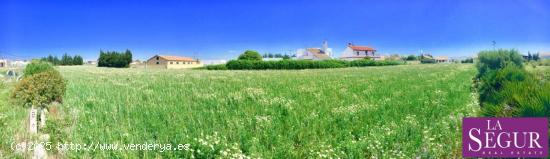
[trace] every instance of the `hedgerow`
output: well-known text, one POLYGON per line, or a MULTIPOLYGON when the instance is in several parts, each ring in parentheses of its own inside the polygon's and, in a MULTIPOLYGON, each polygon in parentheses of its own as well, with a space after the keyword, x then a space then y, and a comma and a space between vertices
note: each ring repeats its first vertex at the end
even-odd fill
POLYGON ((206 68, 208 70, 227 70, 227 68, 225 64, 218 64, 214 65, 208 65, 203 68, 206 68))
MULTIPOLYGON (((401 64, 401 62, 393 61, 384 61, 362 60, 349 61, 337 60, 323 60, 319 61, 307 60, 291 60, 269 61, 263 61, 241 60, 231 60, 226 64, 226 68, 232 70, 265 70, 269 69, 276 70, 284 69, 288 70, 307 69, 337 68, 352 67, 377 66, 396 65, 401 64)), ((215 67, 207 68, 208 69, 216 69, 215 67)))

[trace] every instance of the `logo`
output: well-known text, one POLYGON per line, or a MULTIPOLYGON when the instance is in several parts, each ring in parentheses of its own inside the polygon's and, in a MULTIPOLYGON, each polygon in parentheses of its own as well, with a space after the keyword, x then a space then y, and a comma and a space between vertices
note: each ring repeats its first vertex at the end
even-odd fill
POLYGON ((548 157, 548 118, 463 118, 462 143, 462 153, 463 157, 528 157, 541 158, 548 157))

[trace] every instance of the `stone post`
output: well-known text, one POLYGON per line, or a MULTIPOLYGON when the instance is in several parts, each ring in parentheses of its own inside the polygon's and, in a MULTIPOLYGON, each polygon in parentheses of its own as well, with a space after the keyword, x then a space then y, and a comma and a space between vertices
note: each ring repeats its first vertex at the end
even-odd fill
POLYGON ((32 134, 36 134, 37 132, 37 109, 33 107, 31 107, 29 119, 29 132, 32 134))
POLYGON ((48 113, 46 108, 41 107, 40 112, 40 128, 44 128, 46 125, 46 117, 47 113, 48 113))

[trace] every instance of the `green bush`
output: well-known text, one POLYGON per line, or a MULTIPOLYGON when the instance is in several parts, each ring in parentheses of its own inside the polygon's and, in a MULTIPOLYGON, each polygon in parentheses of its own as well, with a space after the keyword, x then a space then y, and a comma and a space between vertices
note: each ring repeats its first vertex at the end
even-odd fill
POLYGON ((53 66, 49 63, 44 61, 37 60, 33 60, 32 62, 25 67, 24 72, 24 76, 27 77, 31 76, 35 74, 41 73, 42 72, 54 70, 53 66))
POLYGON ((247 50, 237 58, 240 60, 247 60, 260 61, 262 60, 262 56, 256 51, 252 50, 247 50))
POLYGON ((310 69, 333 68, 355 67, 374 66, 397 65, 402 63, 394 61, 384 61, 362 60, 349 61, 337 60, 323 60, 319 61, 307 60, 292 60, 270 61, 263 61, 241 60, 230 60, 226 65, 227 69, 234 70, 262 70, 271 69, 275 70, 282 69, 295 69, 310 69))
POLYGON ((502 91, 506 83, 522 82, 531 78, 529 73, 515 65, 511 65, 499 70, 491 70, 481 77, 480 80, 479 92, 480 96, 480 103, 482 106, 488 103, 491 104, 496 104, 502 102, 503 99, 496 96, 500 91, 502 91))
POLYGON ((460 61, 462 62, 460 63, 474 63, 474 59, 472 58, 468 58, 460 61))
POLYGON ((12 94, 12 98, 16 98, 22 102, 26 105, 41 106, 45 106, 55 101, 61 102, 65 91, 66 84, 61 75, 58 71, 54 70, 49 70, 44 72, 38 73, 28 77, 24 78, 20 81, 16 85, 12 94))
POLYGON ((550 87, 550 83, 545 83, 537 79, 523 68, 522 57, 514 50, 499 50, 497 51, 483 51, 478 55, 479 59, 476 65, 478 69, 478 77, 479 81, 478 86, 480 97, 480 102, 482 115, 486 116, 501 117, 533 117, 550 116, 550 87))
POLYGON ((227 70, 227 68, 225 64, 218 64, 214 65, 208 65, 204 67, 208 70, 227 70))
POLYGON ((408 61, 414 61, 418 59, 418 57, 414 55, 410 55, 406 57, 405 60, 408 61))
POLYGON ((420 62, 424 64, 427 64, 436 63, 436 60, 434 59, 423 58, 425 59, 421 59, 420 62))
POLYGON ((403 64, 403 62, 395 61, 383 61, 365 60, 355 60, 353 61, 345 61, 348 67, 357 67, 374 66, 381 66, 392 65, 396 65, 403 64))
POLYGON ((512 64, 521 67, 523 67, 523 59, 521 55, 516 51, 518 50, 506 50, 500 49, 496 51, 481 51, 478 55, 478 61, 476 65, 477 68, 479 72, 478 77, 480 77, 490 70, 494 70, 501 69, 508 65, 512 64))
POLYGON ((531 78, 521 81, 508 81, 504 82, 500 91, 495 92, 492 97, 497 101, 487 102, 486 101, 481 110, 484 116, 501 117, 546 117, 550 116, 550 92, 550 83, 542 84, 531 78))

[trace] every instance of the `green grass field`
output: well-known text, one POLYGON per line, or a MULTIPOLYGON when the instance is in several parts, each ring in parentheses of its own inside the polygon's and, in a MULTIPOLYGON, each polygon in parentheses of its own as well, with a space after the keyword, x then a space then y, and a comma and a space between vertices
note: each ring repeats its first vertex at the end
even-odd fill
MULTIPOLYGON (((23 156, 21 154, 17 155, 12 148, 12 143, 16 143, 30 139, 29 137, 25 132, 27 119, 26 118, 28 114, 28 110, 12 102, 9 97, 13 86, 15 84, 13 80, 8 80, 8 78, 2 75, 0 78, 0 158, 10 158, 19 156, 23 156)), ((4 75, 7 69, 0 69, 0 73, 4 75)))
POLYGON ((187 158, 241 157, 282 158, 352 158, 375 157, 381 158, 398 157, 410 158, 417 157, 433 157, 438 158, 459 157, 461 153, 461 120, 463 116, 475 116, 478 108, 476 94, 472 92, 472 79, 476 72, 473 65, 451 64, 450 65, 412 65, 334 69, 283 71, 230 71, 118 69, 75 66, 58 68, 68 83, 63 105, 51 107, 46 133, 50 133, 53 143, 78 143, 82 144, 99 143, 140 144, 147 143, 170 144, 190 144, 190 150, 174 151, 63 151, 51 151, 50 155, 85 158, 91 157, 104 158, 180 157, 187 158))
POLYGON ((54 117, 60 137, 54 139, 62 142, 85 143, 130 143, 191 144, 191 150, 166 152, 150 151, 69 151, 68 156, 125 157, 192 157, 205 158, 244 155, 252 157, 272 158, 341 157, 451 157, 460 155, 460 125, 462 116, 472 116, 477 106, 477 100, 471 90, 472 78, 476 72, 471 65, 418 65, 414 66, 404 66, 288 71, 214 71, 115 69, 84 67, 61 67, 60 70, 68 81, 67 93, 63 106, 59 108, 62 117, 54 117))

